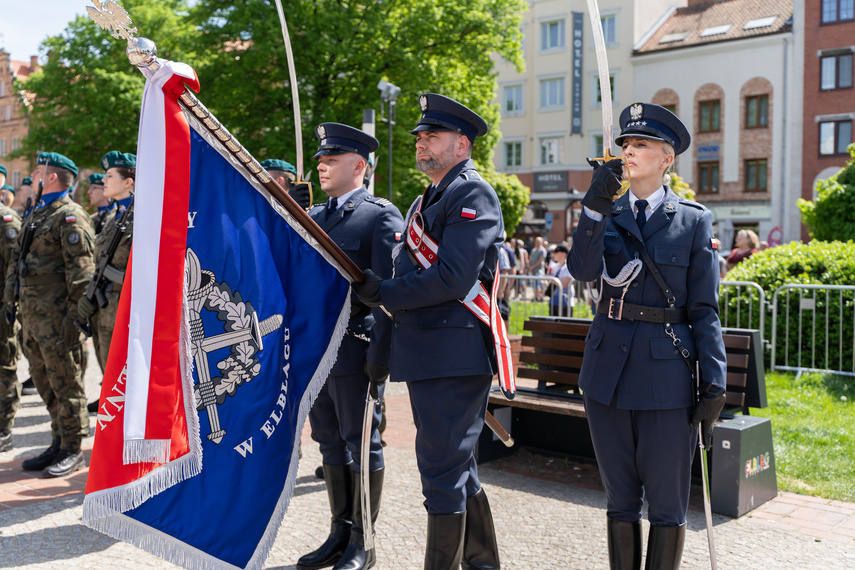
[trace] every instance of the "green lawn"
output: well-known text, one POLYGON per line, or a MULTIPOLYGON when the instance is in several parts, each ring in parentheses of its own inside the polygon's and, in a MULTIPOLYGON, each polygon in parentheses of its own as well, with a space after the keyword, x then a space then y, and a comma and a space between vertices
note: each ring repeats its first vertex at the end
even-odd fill
POLYGON ((806 373, 797 379, 795 373, 766 372, 766 386, 768 407, 751 411, 752 415, 772 419, 773 439, 779 490, 783 490, 851 502, 855 501, 855 415, 855 379, 827 374, 806 373))

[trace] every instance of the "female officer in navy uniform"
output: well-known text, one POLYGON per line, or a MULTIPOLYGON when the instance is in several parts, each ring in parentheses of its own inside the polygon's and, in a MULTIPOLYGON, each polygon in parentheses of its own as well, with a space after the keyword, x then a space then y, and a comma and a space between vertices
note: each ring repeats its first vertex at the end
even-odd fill
POLYGON ((611 568, 641 568, 641 505, 646 497, 650 525, 646 569, 678 569, 681 560, 690 487, 691 464, 698 441, 698 427, 700 423, 707 443, 724 402, 725 354, 718 315, 719 271, 709 211, 701 205, 678 197, 668 188, 666 173, 673 168, 675 156, 687 150, 691 137, 682 122, 670 111, 650 103, 636 103, 623 110, 620 121, 622 132, 615 142, 622 147, 622 160, 613 160, 597 167, 583 203, 585 214, 580 218, 567 264, 572 275, 581 282, 602 279, 602 299, 587 338, 580 379, 594 447, 607 497, 608 541, 611 568), (675 347, 675 337, 688 351, 690 361, 698 360, 701 373, 698 405, 694 404, 695 390, 689 364, 675 347), (644 248, 670 290, 671 297, 668 301, 640 250, 644 248), (630 182, 629 191, 616 200, 622 174, 630 182))

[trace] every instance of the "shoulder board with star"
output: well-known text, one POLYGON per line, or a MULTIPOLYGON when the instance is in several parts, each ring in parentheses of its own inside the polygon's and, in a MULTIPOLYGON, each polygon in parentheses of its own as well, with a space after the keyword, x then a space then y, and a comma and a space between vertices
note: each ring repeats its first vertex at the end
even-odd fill
POLYGON ((384 198, 375 196, 372 196, 365 199, 366 202, 372 203, 377 205, 381 207, 391 206, 393 204, 389 200, 384 198))
POLYGON ((466 170, 461 172, 460 176, 466 180, 480 180, 482 179, 476 170, 466 170))

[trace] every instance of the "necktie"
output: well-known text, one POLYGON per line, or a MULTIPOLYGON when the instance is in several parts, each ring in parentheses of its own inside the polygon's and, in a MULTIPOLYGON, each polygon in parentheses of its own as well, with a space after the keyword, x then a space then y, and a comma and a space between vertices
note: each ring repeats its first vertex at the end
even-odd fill
POLYGON ((326 212, 326 219, 329 219, 335 212, 337 208, 337 198, 331 198, 327 205, 326 212))
POLYGON ((637 209, 636 221, 640 231, 642 232, 647 219, 646 210, 648 203, 646 200, 636 200, 635 204, 637 209))

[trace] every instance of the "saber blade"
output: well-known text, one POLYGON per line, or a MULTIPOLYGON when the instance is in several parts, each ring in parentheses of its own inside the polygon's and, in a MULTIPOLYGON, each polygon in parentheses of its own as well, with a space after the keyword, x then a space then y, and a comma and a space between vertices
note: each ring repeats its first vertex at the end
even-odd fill
POLYGON ((613 139, 613 118, 611 84, 606 49, 599 9, 596 0, 587 0, 589 18, 591 23, 597 61, 600 84, 603 128, 603 160, 607 161, 614 157, 611 153, 611 146, 613 139))
POLYGON ((275 0, 286 50, 292 97, 295 126, 296 159, 297 181, 305 181, 304 174, 302 128, 297 78, 292 47, 283 8, 280 0, 275 0))
POLYGON ((371 437, 375 405, 379 402, 379 396, 376 396, 377 388, 370 382, 366 396, 362 430, 360 461, 361 497, 360 495, 363 527, 364 549, 369 551, 374 549, 374 538, 370 497, 370 455, 371 437))

